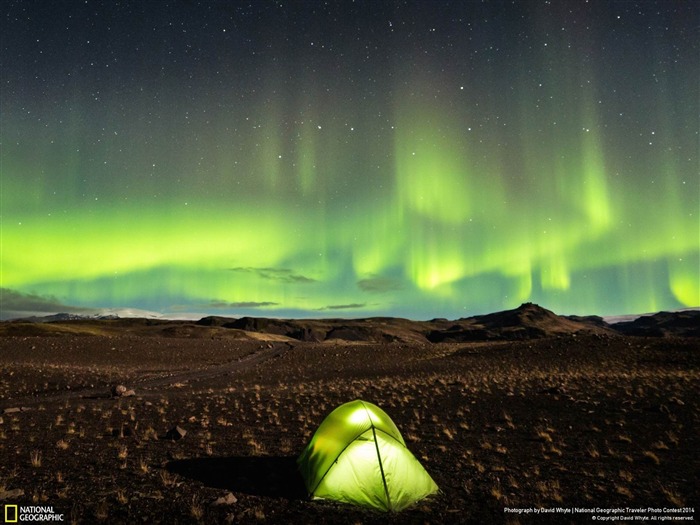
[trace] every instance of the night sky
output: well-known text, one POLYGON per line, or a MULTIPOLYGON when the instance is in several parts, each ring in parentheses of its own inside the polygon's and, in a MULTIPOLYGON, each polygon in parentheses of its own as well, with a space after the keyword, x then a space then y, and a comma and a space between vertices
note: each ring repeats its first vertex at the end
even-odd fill
POLYGON ((700 3, 693 1, 333 1, 52 1, 3 1, 1 48, 1 315, 107 308, 137 308, 171 315, 206 314, 308 317, 389 315, 415 318, 458 317, 511 308, 530 300, 564 315, 637 313, 700 306, 700 194, 699 153, 700 3))

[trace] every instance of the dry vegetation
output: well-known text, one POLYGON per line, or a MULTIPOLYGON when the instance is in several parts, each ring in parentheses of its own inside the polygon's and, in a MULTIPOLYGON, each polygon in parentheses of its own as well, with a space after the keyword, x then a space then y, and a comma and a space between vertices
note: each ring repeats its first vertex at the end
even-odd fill
POLYGON ((443 492, 388 520, 393 523, 504 522, 503 506, 679 506, 693 503, 700 421, 698 339, 648 339, 614 336, 569 336, 511 343, 392 344, 271 343, 220 338, 109 336, 67 336, 55 337, 0 337, 0 408, 24 408, 0 416, 0 495, 10 502, 54 505, 74 523, 249 523, 386 523, 387 516, 338 504, 307 501, 294 461, 326 414, 340 404, 359 397, 378 404, 393 418, 411 448, 443 492), (137 390, 135 397, 113 398, 107 395, 116 382, 137 390), (176 424, 188 432, 181 440, 163 439, 176 424))

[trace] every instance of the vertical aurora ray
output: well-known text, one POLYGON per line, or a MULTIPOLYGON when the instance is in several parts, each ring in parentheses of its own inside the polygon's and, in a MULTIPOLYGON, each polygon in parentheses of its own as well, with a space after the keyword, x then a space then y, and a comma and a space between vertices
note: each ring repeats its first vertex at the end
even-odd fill
POLYGON ((406 271, 409 277, 420 289, 435 290, 443 284, 454 281, 463 276, 461 249, 457 247, 455 236, 448 234, 449 226, 461 225, 471 212, 470 200, 472 196, 463 145, 456 139, 459 135, 448 119, 441 116, 439 109, 428 112, 422 112, 412 109, 421 105, 421 100, 409 101, 397 110, 397 124, 395 154, 395 183, 397 204, 406 234, 406 271))
POLYGON ((314 131, 313 126, 313 116, 310 123, 302 121, 298 132, 299 138, 296 150, 296 156, 297 178, 299 182, 301 193, 306 196, 314 192, 317 181, 317 168, 318 156, 317 135, 314 131))

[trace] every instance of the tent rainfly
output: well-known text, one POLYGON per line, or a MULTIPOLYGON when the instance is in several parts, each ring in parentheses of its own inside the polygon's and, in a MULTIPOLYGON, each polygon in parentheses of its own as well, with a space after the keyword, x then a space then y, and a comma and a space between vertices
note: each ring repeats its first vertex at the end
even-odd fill
POLYGON ((374 404, 359 399, 339 406, 326 417, 297 461, 308 492, 312 498, 334 500, 387 511, 400 511, 439 490, 432 478, 408 449, 397 427, 386 413, 374 404))

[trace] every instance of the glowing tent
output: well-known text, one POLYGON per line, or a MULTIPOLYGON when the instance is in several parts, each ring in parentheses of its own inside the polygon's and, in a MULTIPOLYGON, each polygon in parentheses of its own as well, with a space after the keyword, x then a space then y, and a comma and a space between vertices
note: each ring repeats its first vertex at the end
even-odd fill
POLYGON ((425 497, 438 491, 437 485, 409 450, 396 426, 387 414, 373 403, 356 400, 339 406, 326 417, 297 461, 308 492, 313 498, 334 500, 387 511, 399 511, 425 497))

